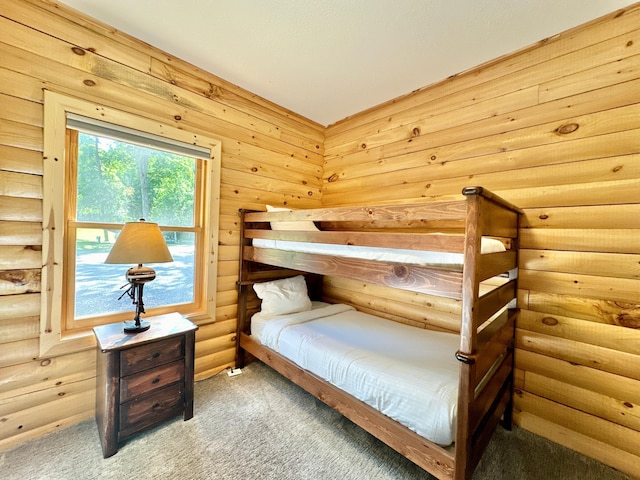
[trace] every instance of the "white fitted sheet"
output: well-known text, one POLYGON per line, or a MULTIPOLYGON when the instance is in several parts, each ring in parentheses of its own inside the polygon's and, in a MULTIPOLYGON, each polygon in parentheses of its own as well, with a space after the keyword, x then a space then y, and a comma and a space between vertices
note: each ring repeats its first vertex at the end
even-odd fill
MULTIPOLYGON (((253 239, 253 247, 269 248, 287 251, 327 255, 387 262, 400 263, 449 268, 456 267, 461 269, 465 258, 461 253, 438 252, 404 249, 396 249, 376 247, 367 247, 351 245, 325 244, 265 239, 253 239)), ((483 237, 481 244, 481 253, 491 253, 505 251, 505 245, 500 241, 493 238, 483 237)))
POLYGON ((252 336, 264 345, 278 352, 303 368, 315 374, 435 443, 446 446, 455 440, 458 379, 458 363, 454 355, 459 346, 459 336, 452 334, 429 331, 372 316, 341 304, 319 307, 316 303, 316 308, 305 312, 268 318, 255 314, 252 320, 252 336))

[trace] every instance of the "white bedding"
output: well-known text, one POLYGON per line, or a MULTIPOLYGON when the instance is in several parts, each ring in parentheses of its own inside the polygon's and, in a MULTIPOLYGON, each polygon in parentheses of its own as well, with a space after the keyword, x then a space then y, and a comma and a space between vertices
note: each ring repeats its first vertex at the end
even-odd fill
POLYGON ((451 444, 455 439, 458 378, 458 363, 454 355, 459 345, 458 335, 429 331, 400 324, 360 312, 347 305, 324 305, 314 302, 314 310, 267 318, 258 313, 252 317, 252 336, 264 345, 278 352, 298 365, 322 378, 373 407, 431 441, 444 446, 451 444))
MULTIPOLYGON (((325 244, 263 239, 253 239, 253 247, 269 248, 288 251, 319 254, 388 262, 421 265, 427 265, 437 267, 457 267, 461 268, 464 260, 463 254, 459 253, 438 252, 404 249, 395 249, 376 247, 365 247, 349 245, 325 244)), ((497 239, 483 237, 481 244, 481 253, 491 253, 505 251, 505 245, 497 239)))

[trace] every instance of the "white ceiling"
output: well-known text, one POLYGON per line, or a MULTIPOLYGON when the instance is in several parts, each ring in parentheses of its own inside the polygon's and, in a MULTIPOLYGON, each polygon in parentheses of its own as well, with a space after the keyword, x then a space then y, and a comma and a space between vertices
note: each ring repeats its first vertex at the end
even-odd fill
POLYGON ((631 4, 630 0, 61 0, 65 4, 299 114, 325 125, 470 68, 631 4))

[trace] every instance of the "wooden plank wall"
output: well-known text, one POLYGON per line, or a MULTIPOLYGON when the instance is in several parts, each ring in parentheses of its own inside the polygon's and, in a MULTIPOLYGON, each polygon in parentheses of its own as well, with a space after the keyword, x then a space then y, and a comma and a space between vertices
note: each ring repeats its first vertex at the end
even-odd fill
POLYGON ((3 0, 0 4, 0 204, 0 449, 93 416, 95 389, 95 351, 88 350, 53 358, 38 358, 42 229, 42 202, 43 88, 101 103, 222 140, 220 237, 216 318, 199 326, 196 349, 196 376, 201 379, 233 364, 234 359, 239 230, 237 213, 239 208, 263 208, 265 203, 303 207, 320 206, 322 175, 324 128, 102 24, 54 2, 35 0, 3 0))
MULTIPOLYGON (((526 210, 521 227, 520 284, 519 297, 522 310, 517 327, 515 422, 523 427, 640 478, 640 8, 638 4, 541 42, 528 48, 353 116, 326 128, 323 207, 455 198, 465 185, 483 185, 526 210)), ((332 295, 388 316, 408 316, 412 322, 445 326, 460 307, 402 293, 394 297, 369 285, 332 280, 332 295)))

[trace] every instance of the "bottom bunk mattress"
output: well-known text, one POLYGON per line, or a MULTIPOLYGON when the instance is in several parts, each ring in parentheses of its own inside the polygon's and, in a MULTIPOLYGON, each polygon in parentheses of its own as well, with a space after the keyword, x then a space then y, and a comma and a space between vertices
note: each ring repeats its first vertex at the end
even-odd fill
POLYGON ((405 325, 360 312, 347 305, 314 302, 314 309, 291 314, 274 316, 257 313, 252 318, 251 335, 256 340, 314 374, 369 405, 427 439, 442 446, 449 446, 455 439, 459 363, 454 357, 459 345, 459 335, 430 331, 405 325))

